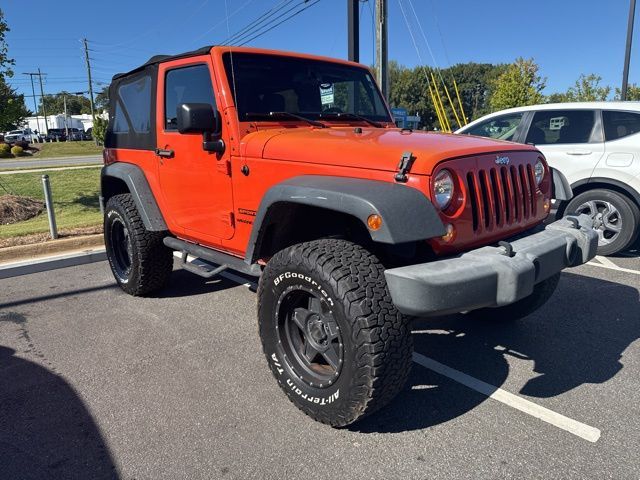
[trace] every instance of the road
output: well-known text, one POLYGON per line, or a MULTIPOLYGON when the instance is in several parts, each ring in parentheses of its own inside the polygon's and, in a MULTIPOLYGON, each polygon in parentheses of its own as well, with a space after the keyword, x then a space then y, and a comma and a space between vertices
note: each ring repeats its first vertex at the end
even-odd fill
POLYGON ((170 287, 154 298, 133 298, 117 290, 106 262, 0 280, 0 478, 272 479, 315 478, 323 479, 640 478, 640 464, 637 455, 640 433, 640 256, 599 260, 563 273, 557 292, 542 310, 520 322, 498 325, 457 315, 414 322, 416 360, 406 389, 385 410, 349 428, 337 430, 311 421, 288 402, 269 372, 257 337, 255 294, 247 287, 225 278, 207 281, 183 271, 175 271, 170 287), (561 419, 586 430, 564 430, 561 419), (492 385, 483 395, 472 386, 492 385), (447 368, 436 374, 437 364, 447 368))
POLYGON ((79 156, 44 159, 27 159, 23 160, 7 159, 0 159, 0 169, 27 168, 70 166, 75 165, 98 164, 103 162, 102 155, 94 155, 92 156, 79 156))

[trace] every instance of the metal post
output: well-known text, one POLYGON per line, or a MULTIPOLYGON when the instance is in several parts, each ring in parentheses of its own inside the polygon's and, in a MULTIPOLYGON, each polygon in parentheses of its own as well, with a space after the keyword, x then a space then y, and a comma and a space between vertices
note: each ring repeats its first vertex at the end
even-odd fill
POLYGON ((376 68, 377 78, 384 97, 388 99, 388 51, 387 28, 387 20, 388 16, 386 0, 376 0, 376 68))
POLYGON ((49 222, 50 232, 52 239, 58 239, 58 234, 54 211, 50 184, 48 175, 42 175, 42 181, 45 199, 45 203, 49 222))
POLYGON ((633 32, 635 13, 636 0, 630 0, 630 6, 627 31, 626 46, 623 74, 621 93, 621 100, 625 101, 627 98, 629 67, 631 51, 633 32))
POLYGON ((359 62, 359 0, 347 0, 348 18, 348 60, 355 62, 359 62))

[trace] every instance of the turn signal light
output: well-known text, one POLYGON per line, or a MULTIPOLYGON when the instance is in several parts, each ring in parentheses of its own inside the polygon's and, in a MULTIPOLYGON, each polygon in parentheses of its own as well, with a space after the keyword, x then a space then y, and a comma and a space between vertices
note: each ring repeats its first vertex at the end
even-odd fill
POLYGON ((380 229, 382 225, 382 219, 380 215, 376 214, 373 214, 368 217, 367 221, 368 227, 372 230, 376 231, 380 229))
POLYGON ((550 209, 550 200, 545 198, 543 206, 544 210, 545 213, 549 213, 550 209))
POLYGON ((455 232, 456 234, 455 227, 451 224, 446 224, 445 226, 446 232, 441 238, 443 239, 442 240, 448 243, 452 241, 455 237, 455 232))

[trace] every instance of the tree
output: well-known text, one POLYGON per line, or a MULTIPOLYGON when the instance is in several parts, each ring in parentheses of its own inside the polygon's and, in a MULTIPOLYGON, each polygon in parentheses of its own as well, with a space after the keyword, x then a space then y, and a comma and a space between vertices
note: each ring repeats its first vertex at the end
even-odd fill
POLYGON ((26 117, 30 116, 31 112, 26 108, 23 95, 19 95, 16 91, 7 84, 3 76, 0 74, 0 132, 14 129, 18 127, 26 117))
MULTIPOLYGON (((640 101, 640 86, 633 84, 629 84, 627 91, 627 96, 626 100, 631 101, 640 101)), ((617 87, 615 89, 615 93, 614 100, 621 100, 621 89, 617 87)))
POLYGON ((108 107, 109 97, 109 85, 107 85, 99 92, 97 94, 94 100, 95 104, 97 110, 103 110, 108 107))
POLYGON ((489 103, 493 111, 514 107, 538 104, 542 102, 544 97, 541 93, 545 86, 546 80, 538 75, 539 66, 531 59, 526 60, 520 57, 515 62, 508 66, 505 72, 499 76, 495 82, 495 89, 492 94, 489 103))
POLYGON ((108 122, 103 118, 96 115, 92 130, 92 135, 94 139, 98 145, 104 145, 104 141, 108 122))
MULTIPOLYGON (((65 92, 59 94, 47 95, 44 98, 47 115, 64 114, 64 98, 66 95, 67 113, 69 115, 87 114, 91 113, 90 100, 86 97, 82 95, 77 95, 65 92)), ((43 116, 42 99, 41 97, 38 110, 39 114, 43 116)))
POLYGON ((602 77, 595 74, 588 74, 590 75, 581 74, 574 86, 569 88, 566 94, 566 101, 574 102, 605 101, 611 92, 611 87, 607 86, 600 86, 600 84, 602 77))
POLYGON ((4 14, 1 8, 0 10, 0 78, 9 77, 13 77, 13 72, 11 68, 16 62, 8 57, 8 48, 5 37, 6 32, 9 32, 10 30, 4 18, 4 14))

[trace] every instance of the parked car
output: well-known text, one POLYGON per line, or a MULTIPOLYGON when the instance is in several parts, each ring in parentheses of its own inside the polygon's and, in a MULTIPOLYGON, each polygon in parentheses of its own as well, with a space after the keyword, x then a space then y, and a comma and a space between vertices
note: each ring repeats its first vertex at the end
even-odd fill
POLYGON ((62 141, 66 141, 67 138, 66 134, 66 130, 63 128, 48 128, 48 133, 45 137, 45 141, 47 142, 62 141))
MULTIPOLYGON (((149 295, 165 286, 173 273, 174 251, 180 252, 182 268, 209 279, 228 269, 258 278, 258 324, 265 358, 280 386, 295 405, 313 418, 336 427, 347 425, 381 408, 403 389, 412 360, 411 316, 439 315, 463 311, 479 319, 512 321, 536 311, 553 293, 564 268, 585 263, 595 256, 598 238, 586 214, 545 225, 553 190, 571 194, 562 173, 550 168, 537 148, 485 139, 399 130, 368 68, 355 63, 300 54, 228 46, 210 47, 174 56, 155 56, 142 66, 113 78, 109 93, 109 123, 106 133, 101 185, 106 252, 115 280, 122 290, 134 296, 149 295)), ((581 301, 563 291, 563 302, 581 301)))
POLYGON ((11 144, 15 143, 19 141, 31 143, 36 143, 40 140, 38 135, 30 129, 28 128, 26 129, 13 130, 5 134, 4 138, 5 142, 11 144))
POLYGON ((536 105, 500 111, 483 117, 460 129, 456 133, 474 135, 535 145, 545 156, 549 165, 561 171, 567 177, 575 196, 569 202, 560 202, 556 205, 559 215, 585 213, 591 216, 599 236, 598 254, 607 255, 622 251, 634 243, 640 231, 640 102, 589 102, 536 105))
POLYGON ((73 141, 79 141, 84 140, 84 132, 82 129, 76 128, 68 128, 68 140, 73 141))
POLYGON ((93 139, 92 132, 93 128, 91 127, 84 132, 83 136, 83 140, 91 140, 93 139))

